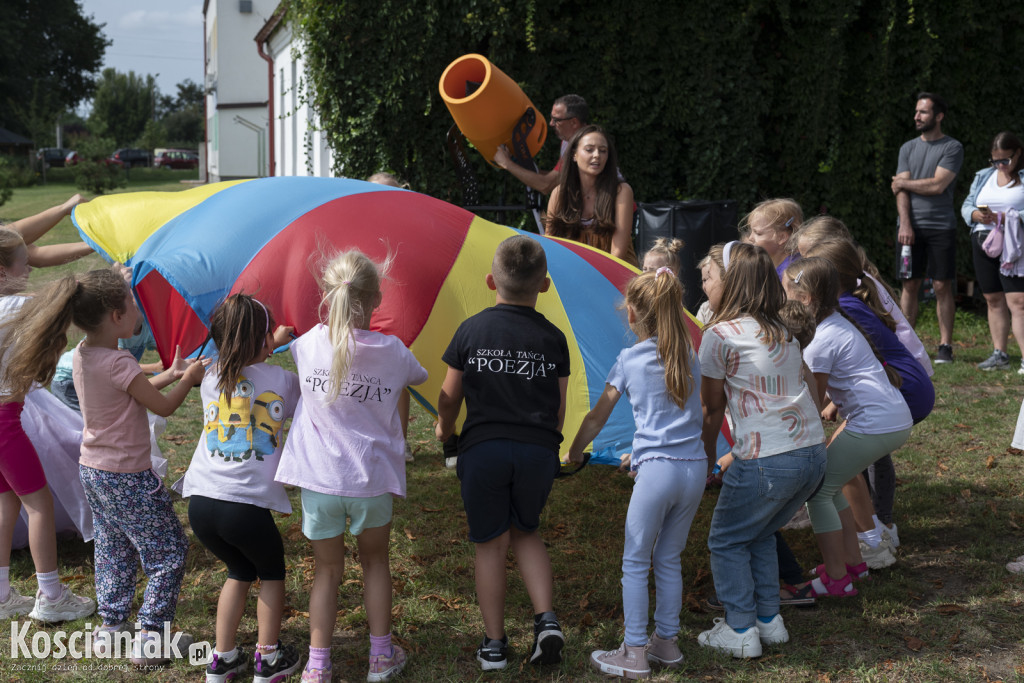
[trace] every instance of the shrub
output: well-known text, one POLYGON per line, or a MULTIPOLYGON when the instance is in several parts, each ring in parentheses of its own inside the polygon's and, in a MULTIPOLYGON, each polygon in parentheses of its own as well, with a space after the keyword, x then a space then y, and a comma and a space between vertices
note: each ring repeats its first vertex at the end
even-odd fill
POLYGON ((91 137, 80 141, 78 150, 79 162, 74 168, 75 179, 78 188, 98 195, 126 185, 125 173, 120 166, 106 164, 106 158, 115 150, 115 144, 112 138, 91 137))

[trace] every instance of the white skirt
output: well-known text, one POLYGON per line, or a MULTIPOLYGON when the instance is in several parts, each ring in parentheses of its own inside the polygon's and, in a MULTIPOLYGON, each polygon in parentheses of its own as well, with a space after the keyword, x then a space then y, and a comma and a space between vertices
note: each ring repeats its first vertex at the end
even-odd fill
MULTIPOLYGON (((93 538, 92 512, 86 499, 79 473, 79 458, 82 439, 83 423, 80 413, 67 406, 45 389, 36 387, 26 395, 22 417, 22 426, 37 452, 54 500, 54 516, 57 535, 72 533, 88 542, 93 538)), ((165 418, 150 414, 151 454, 154 469, 161 478, 166 475, 167 461, 162 456, 156 439, 166 426, 165 418)), ((28 547, 27 514, 23 508, 14 532, 12 547, 16 549, 28 547)))

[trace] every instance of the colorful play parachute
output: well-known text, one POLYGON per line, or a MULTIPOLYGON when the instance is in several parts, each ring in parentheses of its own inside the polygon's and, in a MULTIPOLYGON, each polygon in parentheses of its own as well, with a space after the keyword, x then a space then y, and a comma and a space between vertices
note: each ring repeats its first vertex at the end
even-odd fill
MULTIPOLYGON (((169 363, 178 344, 186 354, 195 354, 205 342, 209 317, 220 301, 236 291, 255 295, 270 307, 278 323, 293 326, 300 335, 321 320, 317 276, 326 260, 336 252, 356 247, 376 260, 394 257, 380 308, 374 314, 371 328, 400 337, 429 372, 430 379, 413 395, 432 412, 446 369, 440 358, 458 325, 469 316, 495 303, 495 294, 483 283, 498 243, 519 231, 491 223, 455 206, 419 193, 348 179, 277 177, 215 184, 175 193, 143 192, 104 196, 76 207, 72 218, 85 240, 107 259, 132 267, 134 290, 153 332, 162 361, 169 363)), ((635 340, 618 306, 625 284, 637 271, 613 257, 580 244, 531 235, 545 247, 553 287, 538 300, 538 309, 567 334, 572 364, 565 428, 564 455, 584 415, 601 394, 607 374, 619 350, 635 340)), ((627 401, 621 401, 594 445, 594 462, 618 462, 618 455, 629 450, 635 427, 627 401)))

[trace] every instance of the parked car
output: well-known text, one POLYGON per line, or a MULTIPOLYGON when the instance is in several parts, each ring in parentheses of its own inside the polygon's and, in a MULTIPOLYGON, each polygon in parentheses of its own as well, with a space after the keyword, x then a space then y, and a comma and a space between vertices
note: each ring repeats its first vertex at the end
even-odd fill
POLYGON ((37 159, 43 163, 50 167, 63 167, 65 164, 65 157, 70 150, 63 148, 55 147, 53 148, 40 148, 37 152, 37 159))
POLYGON ((190 169, 196 169, 198 166, 198 155, 195 151, 176 149, 160 150, 153 160, 153 168, 190 169))
POLYGON ((109 164, 124 165, 129 167, 148 166, 150 162, 150 155, 147 150, 132 148, 123 148, 115 151, 109 158, 109 164))
POLYGON ((65 166, 73 166, 77 164, 79 160, 78 153, 74 150, 69 150, 65 158, 65 166))

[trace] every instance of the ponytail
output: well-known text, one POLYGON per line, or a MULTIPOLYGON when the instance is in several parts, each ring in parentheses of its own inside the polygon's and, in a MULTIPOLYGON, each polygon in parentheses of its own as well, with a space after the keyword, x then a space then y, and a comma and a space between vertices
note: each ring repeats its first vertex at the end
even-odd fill
POLYGON ((885 307, 874 283, 867 276, 866 254, 847 238, 830 237, 818 241, 809 248, 805 256, 821 257, 831 262, 835 267, 838 275, 840 292, 849 292, 864 302, 875 315, 892 331, 896 331, 896 321, 885 307))
POLYGON ((870 337, 858 323, 839 307, 836 310, 849 322, 853 325, 858 332, 862 335, 869 346, 874 356, 882 367, 891 385, 898 389, 902 386, 902 377, 896 369, 888 364, 877 349, 870 337))
POLYGON ((839 275, 834 265, 829 261, 819 256, 802 259, 790 265, 784 273, 790 289, 806 294, 811 299, 807 305, 817 324, 833 313, 837 311, 853 325, 867 342, 873 354, 882 366, 891 384, 897 388, 901 387, 902 379, 898 372, 886 363, 870 339, 857 322, 853 320, 838 306, 839 286, 839 275))
POLYGON ((390 264, 390 258, 380 267, 359 250, 351 250, 340 254, 328 263, 323 272, 321 285, 324 292, 321 305, 327 307, 327 323, 330 343, 332 347, 331 380, 327 395, 330 402, 336 400, 352 363, 353 347, 353 329, 366 326, 375 306, 379 304, 381 293, 380 287, 382 272, 386 272, 390 264))
POLYGON ((626 302, 636 313, 635 329, 642 339, 654 337, 659 360, 665 372, 666 389, 673 402, 682 409, 693 390, 694 382, 689 362, 693 344, 683 314, 683 292, 681 284, 670 268, 664 267, 654 272, 645 273, 630 280, 626 294, 626 302))
POLYGON ((210 336, 218 351, 217 371, 218 375, 217 387, 229 402, 244 367, 253 363, 265 347, 267 335, 275 326, 273 318, 268 309, 258 300, 246 294, 234 294, 221 303, 210 318, 210 336))
POLYGON ((21 310, 0 326, 0 357, 3 361, 0 371, 0 389, 4 398, 18 400, 28 392, 34 383, 47 384, 52 380, 60 356, 67 347, 67 331, 72 323, 88 333, 101 325, 106 314, 112 311, 124 311, 128 287, 123 278, 111 269, 89 271, 78 280, 72 275, 65 276, 53 282, 25 303, 21 310))

